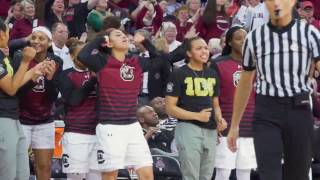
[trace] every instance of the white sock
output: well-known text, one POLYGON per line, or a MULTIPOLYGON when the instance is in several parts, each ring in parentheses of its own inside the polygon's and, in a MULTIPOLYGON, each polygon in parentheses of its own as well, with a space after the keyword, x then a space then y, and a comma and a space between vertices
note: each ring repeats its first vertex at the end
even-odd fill
POLYGON ((86 174, 86 180, 102 180, 102 177, 101 172, 97 171, 91 171, 90 169, 89 173, 86 174))
POLYGON ((231 169, 216 168, 216 173, 215 180, 229 180, 230 175, 231 173, 231 169))
POLYGON ((251 169, 236 169, 236 172, 237 180, 250 180, 251 173, 251 169))

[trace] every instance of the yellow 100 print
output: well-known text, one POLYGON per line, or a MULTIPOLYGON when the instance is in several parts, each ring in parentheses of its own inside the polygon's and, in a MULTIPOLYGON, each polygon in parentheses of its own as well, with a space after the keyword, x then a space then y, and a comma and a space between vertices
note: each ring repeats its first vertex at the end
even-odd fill
POLYGON ((216 84, 216 79, 214 78, 208 78, 194 77, 196 78, 191 77, 187 77, 184 82, 187 86, 186 91, 186 95, 189 96, 202 96, 200 97, 207 96, 213 96, 214 92, 214 87, 216 84))

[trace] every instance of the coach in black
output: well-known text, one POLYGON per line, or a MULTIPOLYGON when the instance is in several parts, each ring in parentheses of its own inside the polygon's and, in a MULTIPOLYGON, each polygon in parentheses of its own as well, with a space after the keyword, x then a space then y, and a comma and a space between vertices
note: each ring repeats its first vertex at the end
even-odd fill
POLYGON ((270 15, 271 21, 248 34, 243 51, 244 58, 243 63, 243 69, 239 85, 235 95, 231 128, 228 135, 228 141, 229 147, 232 151, 236 151, 236 142, 239 132, 239 123, 244 111, 252 86, 252 81, 256 73, 256 91, 257 95, 256 100, 255 120, 253 123, 253 133, 259 173, 261 180, 283 180, 282 176, 281 159, 284 158, 284 174, 283 176, 285 180, 307 180, 309 170, 311 163, 311 147, 313 124, 312 115, 310 109, 309 94, 312 90, 308 84, 308 76, 312 64, 320 60, 320 32, 314 27, 298 20, 294 20, 291 13, 296 0, 264 0, 270 15))

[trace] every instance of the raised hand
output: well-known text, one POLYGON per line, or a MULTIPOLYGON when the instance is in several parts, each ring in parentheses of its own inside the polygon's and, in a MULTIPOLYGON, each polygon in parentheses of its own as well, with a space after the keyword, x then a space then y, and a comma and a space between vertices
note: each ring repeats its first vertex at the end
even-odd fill
POLYGON ((189 39, 195 37, 197 37, 199 33, 200 32, 196 32, 195 26, 193 25, 185 35, 185 38, 189 39))
POLYGON ((56 65, 55 61, 53 60, 46 60, 45 63, 45 73, 46 77, 48 80, 52 80, 57 68, 56 65))
POLYGON ((22 61, 27 62, 29 62, 34 59, 36 54, 36 50, 32 47, 25 47, 23 50, 23 56, 22 61))
POLYGON ((142 43, 145 39, 145 37, 139 33, 136 33, 134 36, 134 42, 139 44, 142 43))
POLYGON ((37 82, 40 76, 43 76, 45 74, 45 70, 46 66, 45 62, 41 62, 39 63, 31 69, 33 71, 32 76, 31 78, 33 82, 37 82))

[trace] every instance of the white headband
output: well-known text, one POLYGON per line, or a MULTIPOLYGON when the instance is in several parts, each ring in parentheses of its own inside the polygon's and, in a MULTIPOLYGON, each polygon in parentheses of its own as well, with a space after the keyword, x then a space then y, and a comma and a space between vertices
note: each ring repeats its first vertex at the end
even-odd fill
POLYGON ((51 33, 46 27, 42 26, 38 26, 38 27, 33 28, 32 33, 33 33, 38 31, 43 33, 46 34, 50 41, 51 39, 52 41, 52 34, 51 33))

